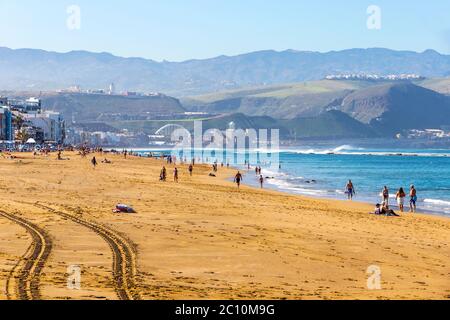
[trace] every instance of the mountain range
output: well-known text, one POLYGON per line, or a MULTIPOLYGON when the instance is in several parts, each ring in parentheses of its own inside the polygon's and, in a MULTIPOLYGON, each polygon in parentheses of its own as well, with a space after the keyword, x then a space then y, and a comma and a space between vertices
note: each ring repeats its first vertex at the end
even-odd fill
POLYGON ((0 46, 0 90, 55 90, 77 85, 87 89, 107 88, 110 83, 115 83, 117 89, 122 91, 163 92, 177 97, 181 97, 252 86, 261 86, 319 80, 330 74, 357 73, 376 74, 382 75, 412 73, 427 77, 450 77, 450 56, 430 50, 420 53, 408 51, 396 51, 382 48, 362 49, 353 49, 323 53, 317 52, 288 50, 283 52, 271 51, 263 51, 233 56, 221 56, 209 59, 178 62, 161 62, 140 58, 125 58, 106 53, 95 53, 83 51, 74 51, 66 53, 60 53, 31 49, 11 49, 0 46))
MULTIPOLYGON (((225 130, 232 121, 237 129, 279 129, 282 139, 334 139, 357 138, 373 138, 377 137, 392 138, 398 134, 413 129, 450 128, 450 97, 437 92, 409 82, 373 84, 371 87, 361 83, 361 88, 347 91, 333 83, 327 84, 329 88, 339 88, 339 90, 327 92, 328 99, 332 102, 319 103, 322 98, 315 100, 317 104, 306 107, 308 103, 301 105, 282 105, 287 98, 283 96, 277 100, 275 93, 263 92, 273 97, 252 97, 253 101, 252 105, 241 105, 247 98, 245 96, 230 98, 238 93, 221 93, 214 97, 222 100, 195 107, 181 104, 176 100, 166 97, 165 106, 175 112, 186 111, 202 111, 211 112, 216 111, 218 115, 202 118, 204 130, 213 128, 225 130), (291 112, 284 114, 279 111, 286 110, 291 112)), ((130 119, 108 120, 106 113, 115 113, 121 105, 128 101, 120 100, 116 101, 108 96, 90 96, 70 95, 72 109, 65 103, 60 103, 67 100, 66 94, 44 99, 44 105, 69 114, 73 110, 82 115, 81 120, 89 120, 84 115, 95 115, 91 110, 96 110, 95 121, 104 121, 107 125, 120 129, 149 134, 153 134, 161 127, 175 120, 136 120, 130 119), (74 104, 74 100, 80 101, 74 104)), ((127 114, 131 116, 140 113, 160 112, 157 107, 162 101, 147 100, 128 104, 127 114)), ((193 119, 176 120, 178 124, 188 129, 193 129, 193 119)), ((325 84, 307 83, 308 90, 324 88, 325 84)), ((274 89, 288 92, 294 87, 299 95, 298 87, 290 85, 286 87, 274 89)), ((191 101, 207 101, 215 96, 204 96, 191 101)), ((302 100, 301 96, 291 96, 291 102, 295 99, 302 100)), ((314 101, 314 93, 306 93, 311 97, 310 101, 314 101)), ((319 90, 318 96, 324 94, 323 90, 319 90)), ((247 89, 247 94, 255 93, 247 89)))
MULTIPOLYGON (((14 50, 0 47, 0 92, 20 90, 23 97, 30 96, 22 92, 50 91, 76 85, 86 88, 107 88, 112 81, 119 90, 172 92, 177 98, 162 94, 146 96, 138 96, 40 92, 44 108, 61 112, 66 119, 71 119, 79 125, 85 124, 89 127, 123 129, 150 134, 185 112, 200 112, 211 115, 203 119, 205 128, 226 129, 231 121, 238 128, 279 128, 283 138, 329 139, 350 138, 392 137, 407 130, 450 127, 450 77, 450 57, 431 50, 420 53, 382 49, 355 49, 326 53, 290 51, 263 51, 232 57, 223 56, 211 59, 180 62, 159 62, 138 58, 120 58, 107 53, 93 53, 78 51, 66 53, 56 53, 30 49, 14 50), (430 78, 411 81, 395 81, 366 79, 338 80, 325 80, 328 74, 418 74, 430 78)), ((193 120, 180 118, 178 123, 189 129, 193 120)))

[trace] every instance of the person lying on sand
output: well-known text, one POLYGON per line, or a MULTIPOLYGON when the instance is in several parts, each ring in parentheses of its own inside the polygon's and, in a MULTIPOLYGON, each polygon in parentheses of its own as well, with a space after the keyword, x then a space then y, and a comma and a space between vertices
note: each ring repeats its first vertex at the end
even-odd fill
POLYGON ((399 217, 399 215, 397 214, 386 205, 387 206, 382 206, 379 204, 377 204, 375 209, 374 213, 369 213, 372 214, 379 215, 392 216, 399 217))
POLYGON ((57 156, 57 160, 60 161, 67 161, 71 159, 69 158, 63 158, 62 155, 61 151, 59 151, 57 156))
POLYGON ((112 161, 111 161, 106 158, 102 161, 102 163, 107 164, 112 164, 112 161))
POLYGON ((382 210, 384 215, 385 214, 387 216, 392 216, 399 217, 399 215, 397 214, 392 210, 390 208, 387 204, 382 210))

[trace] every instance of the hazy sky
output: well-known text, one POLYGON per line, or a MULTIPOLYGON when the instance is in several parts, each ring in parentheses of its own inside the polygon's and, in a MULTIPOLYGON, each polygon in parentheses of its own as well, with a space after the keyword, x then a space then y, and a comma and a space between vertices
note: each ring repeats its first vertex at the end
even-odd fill
POLYGON ((422 51, 430 48, 445 53, 450 53, 450 0, 444 0, 341 0, 258 0, 71 0, 0 0, 0 45, 15 48, 36 48, 64 52, 74 50, 104 51, 123 56, 139 56, 153 59, 177 61, 194 58, 206 58, 224 54, 229 55, 267 49, 282 50, 289 49, 319 51, 340 50, 350 48, 385 47, 395 49, 422 51), (367 26, 369 5, 377 5, 381 10, 381 30, 370 30, 367 26), (66 12, 71 4, 80 7, 80 19, 75 15, 66 12), (78 20, 81 28, 77 30, 78 20))

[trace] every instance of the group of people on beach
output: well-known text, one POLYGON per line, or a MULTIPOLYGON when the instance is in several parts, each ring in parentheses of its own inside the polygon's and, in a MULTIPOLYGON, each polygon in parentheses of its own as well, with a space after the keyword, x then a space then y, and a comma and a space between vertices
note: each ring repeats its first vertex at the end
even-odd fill
MULTIPOLYGON (((165 182, 167 181, 167 170, 165 166, 161 169, 160 176, 160 181, 165 182)), ((177 167, 175 167, 173 171, 173 181, 176 183, 180 182, 179 181, 179 171, 177 167)))
MULTIPOLYGON (((377 204, 376 207, 375 214, 389 214, 394 215, 394 212, 390 208, 390 192, 388 187, 384 186, 381 192, 382 201, 381 204, 377 204)), ((409 192, 410 206, 410 212, 415 213, 417 209, 417 202, 418 198, 417 195, 417 191, 414 185, 411 185, 409 192)), ((407 195, 402 186, 397 192, 395 197, 399 208, 402 213, 405 211, 405 200, 407 195)), ((349 180, 346 186, 346 193, 349 200, 352 200, 356 193, 355 187, 352 181, 353 180, 349 180)))
MULTIPOLYGON (((263 189, 265 180, 262 174, 262 170, 261 166, 256 166, 255 169, 255 173, 257 177, 260 188, 263 189)), ((234 179, 234 181, 237 185, 239 190, 241 184, 243 180, 243 176, 240 171, 238 171, 234 179)), ((246 163, 249 171, 251 168, 251 167, 250 163, 246 163)))
MULTIPOLYGON (((410 212, 412 213, 416 212, 417 206, 417 191, 414 185, 411 185, 410 188, 409 192, 410 204, 410 212)), ((405 198, 408 196, 402 187, 397 191, 396 196, 396 200, 401 212, 404 212, 405 202, 405 198)), ((385 186, 382 191, 382 200, 383 206, 388 207, 389 205, 390 194, 387 186, 385 186)))
MULTIPOLYGON (((374 213, 392 216, 398 215, 390 208, 390 192, 388 187, 384 186, 381 192, 381 203, 377 204, 374 213)), ((405 202, 408 195, 402 187, 396 192, 395 198, 401 213, 405 212, 405 202)), ((411 185, 409 191, 409 204, 411 213, 415 213, 417 209, 417 191, 414 185, 411 185)), ((349 180, 346 185, 345 192, 349 200, 352 200, 356 194, 356 189, 352 180, 349 180)), ((263 188, 265 180, 262 174, 262 168, 259 166, 255 166, 255 171, 260 187, 263 188)), ((239 170, 233 179, 239 190, 243 179, 243 175, 239 170)), ((166 167, 162 167, 160 174, 160 181, 167 182, 167 171, 166 167)), ((177 183, 179 182, 179 169, 175 166, 173 170, 173 181, 177 183)), ((192 160, 188 167, 189 176, 193 175, 195 160, 192 160)), ((165 158, 169 165, 174 164, 176 165, 176 158, 169 156, 165 158)), ((214 174, 218 171, 219 164, 215 162, 212 167, 214 174)), ((91 161, 91 162, 95 169, 98 164, 96 157, 94 156, 91 161)), ((128 153, 123 153, 125 158, 127 157, 128 153)), ((246 161, 246 165, 250 168, 250 164, 246 161)), ((108 163, 105 157, 105 161, 101 163, 108 163)), ((84 150, 83 154, 89 153, 84 150)), ((58 157, 60 157, 61 153, 58 153, 58 157)), ((224 163, 220 166, 224 167, 224 163)))
MULTIPOLYGON (((176 183, 180 182, 179 181, 179 170, 177 166, 177 158, 173 156, 167 156, 161 155, 161 159, 166 161, 168 165, 175 165, 174 169, 173 170, 173 181, 176 183)), ((167 181, 167 170, 165 166, 164 165, 160 172, 160 181, 165 182, 167 181)), ((189 176, 193 176, 194 167, 197 160, 193 159, 189 165, 188 168, 189 176)), ((182 164, 188 160, 184 159, 186 160, 180 160, 181 165, 182 164)))

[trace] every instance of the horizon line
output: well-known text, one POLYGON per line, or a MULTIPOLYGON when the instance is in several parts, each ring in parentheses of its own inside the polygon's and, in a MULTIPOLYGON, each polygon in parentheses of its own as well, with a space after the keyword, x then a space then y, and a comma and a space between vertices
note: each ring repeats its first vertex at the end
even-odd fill
POLYGON ((290 52, 295 53, 308 53, 325 54, 336 53, 354 50, 361 50, 365 51, 372 50, 385 50, 397 52, 403 52, 421 54, 432 51, 442 56, 450 56, 450 54, 440 52, 435 49, 426 49, 422 51, 418 51, 405 49, 393 49, 385 47, 371 47, 363 48, 359 47, 337 50, 320 51, 316 50, 307 50, 287 49, 283 50, 267 49, 252 51, 229 55, 222 54, 207 58, 193 58, 176 61, 170 61, 165 59, 159 60, 138 56, 125 56, 105 51, 92 51, 83 49, 66 51, 59 51, 37 48, 14 48, 0 45, 0 49, 5 49, 13 51, 40 51, 48 53, 64 55, 74 53, 85 53, 102 55, 100 54, 106 54, 116 58, 129 59, 140 59, 160 63, 183 63, 193 61, 200 61, 211 60, 223 57, 230 58, 252 54, 265 52, 284 53, 290 52))

